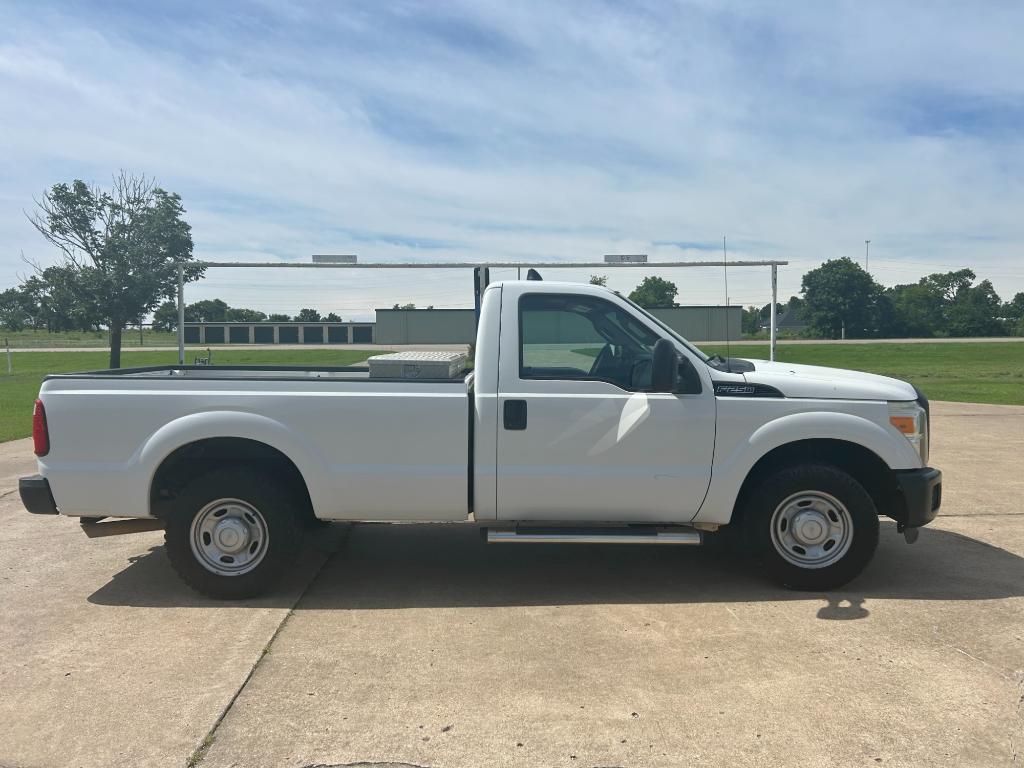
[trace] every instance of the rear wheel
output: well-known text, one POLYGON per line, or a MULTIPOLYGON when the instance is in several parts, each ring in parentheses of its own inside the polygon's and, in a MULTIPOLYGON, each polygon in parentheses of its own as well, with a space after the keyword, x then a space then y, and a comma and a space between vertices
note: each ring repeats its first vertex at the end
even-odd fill
POLYGON ((301 510, 294 497, 287 489, 248 469, 231 468, 214 471, 193 480, 180 492, 166 526, 165 539, 167 552, 173 568, 189 586, 202 594, 219 599, 240 599, 259 595, 275 585, 297 554, 302 535, 301 510))
POLYGON ((813 464, 787 468, 766 477, 749 496, 743 519, 749 540, 764 557, 766 566, 775 578, 788 587, 805 590, 829 590, 843 585, 861 573, 871 559, 877 547, 879 527, 877 510, 869 494, 851 475, 834 466, 813 464))

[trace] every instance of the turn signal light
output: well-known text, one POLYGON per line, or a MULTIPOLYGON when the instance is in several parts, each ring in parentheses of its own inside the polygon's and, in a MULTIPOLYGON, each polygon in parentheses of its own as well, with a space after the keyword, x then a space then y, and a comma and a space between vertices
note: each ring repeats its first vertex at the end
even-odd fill
POLYGON ((917 431, 915 419, 912 416, 890 415, 890 423, 898 429, 902 433, 906 435, 914 435, 917 431))
POLYGON ((35 455, 42 457, 48 454, 50 448, 49 443, 48 429, 44 407, 41 399, 36 399, 33 414, 33 437, 34 451, 35 455))

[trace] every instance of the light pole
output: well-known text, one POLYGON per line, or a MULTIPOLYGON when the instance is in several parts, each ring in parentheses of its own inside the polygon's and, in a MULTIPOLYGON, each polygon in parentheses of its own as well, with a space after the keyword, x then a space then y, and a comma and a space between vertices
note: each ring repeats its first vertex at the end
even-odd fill
POLYGON ((870 240, 865 240, 865 271, 868 271, 869 267, 869 250, 870 240))

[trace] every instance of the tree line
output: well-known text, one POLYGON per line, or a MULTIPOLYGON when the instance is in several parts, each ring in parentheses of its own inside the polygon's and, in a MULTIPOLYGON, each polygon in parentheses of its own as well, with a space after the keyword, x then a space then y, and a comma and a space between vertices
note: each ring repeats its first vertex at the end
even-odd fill
MULTIPOLYGON (((1024 292, 1017 292, 1010 301, 1003 302, 988 279, 978 281, 976 273, 969 268, 929 274, 914 282, 887 287, 880 284, 856 262, 848 258, 828 260, 802 277, 801 297, 793 297, 779 310, 793 311, 806 328, 801 334, 814 338, 891 338, 974 337, 1024 335, 1024 292)), ((766 319, 770 305, 761 308, 747 307, 747 315, 766 319)))
MULTIPOLYGON (((153 313, 155 329, 172 330, 177 322, 174 299, 179 268, 187 282, 200 279, 204 268, 194 259, 191 232, 180 197, 157 186, 150 178, 120 173, 107 190, 78 180, 54 185, 37 201, 28 221, 59 254, 58 263, 45 268, 32 263, 34 273, 20 285, 0 292, 0 327, 12 330, 28 328, 52 330, 109 330, 110 367, 120 367, 121 332, 153 313)), ((1004 303, 988 280, 979 281, 971 268, 930 274, 913 283, 884 287, 850 258, 830 260, 803 275, 800 297, 792 297, 784 308, 799 314, 807 324, 806 335, 833 338, 1024 335, 1024 291, 1004 303)), ((341 318, 333 312, 325 316, 307 307, 292 317, 230 306, 216 298, 194 303, 185 308, 187 322, 254 322, 259 321, 338 322, 341 318)), ((650 275, 629 294, 632 300, 644 307, 676 306, 677 287, 670 281, 650 275)), ((744 310, 744 329, 755 334, 766 320, 771 306, 744 310)), ((590 282, 603 285, 608 278, 594 275, 590 282)))
MULTIPOLYGON (((827 261, 802 276, 801 296, 793 296, 784 304, 776 304, 777 318, 792 312, 800 334, 810 338, 855 338, 972 337, 1024 335, 1024 292, 1018 292, 1011 300, 1003 302, 988 279, 977 282, 977 274, 969 268, 927 275, 916 282, 887 287, 880 284, 856 262, 846 257, 827 261)), ((630 300, 646 308, 673 307, 678 291, 675 284, 660 277, 652 276, 644 279, 629 295, 630 300)), ((771 303, 761 307, 749 306, 743 309, 742 329, 744 334, 756 335, 769 325, 771 303)), ((591 284, 605 285, 608 277, 593 275, 590 280, 591 284)))
MULTIPOLYGON (((283 313, 272 313, 268 314, 258 310, 232 307, 220 299, 199 301, 185 306, 184 314, 186 323, 257 322, 300 322, 311 323, 322 322, 331 323, 342 322, 342 318, 332 311, 322 316, 318 310, 311 308, 300 309, 294 316, 283 313)), ((153 315, 152 328, 157 331, 176 331, 178 318, 177 305, 175 301, 166 301, 157 308, 153 315)))

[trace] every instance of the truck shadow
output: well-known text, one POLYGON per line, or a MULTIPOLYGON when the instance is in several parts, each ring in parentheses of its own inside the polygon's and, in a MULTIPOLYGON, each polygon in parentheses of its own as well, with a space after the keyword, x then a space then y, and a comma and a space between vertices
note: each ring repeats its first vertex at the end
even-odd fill
POLYGON ((291 606, 298 591, 312 579, 297 609, 374 609, 615 604, 829 600, 817 615, 823 619, 857 619, 869 615, 863 601, 883 599, 949 600, 990 600, 1024 595, 1024 558, 970 537, 948 531, 924 529, 917 544, 908 547, 890 523, 883 523, 879 551, 866 572, 845 588, 826 594, 788 591, 772 584, 752 560, 700 548, 556 545, 487 545, 476 529, 442 524, 356 525, 314 579, 315 565, 323 560, 322 545, 312 549, 277 592, 258 600, 234 603, 211 601, 195 594, 175 577, 160 546, 141 556, 88 598, 94 604, 146 607, 291 606))

